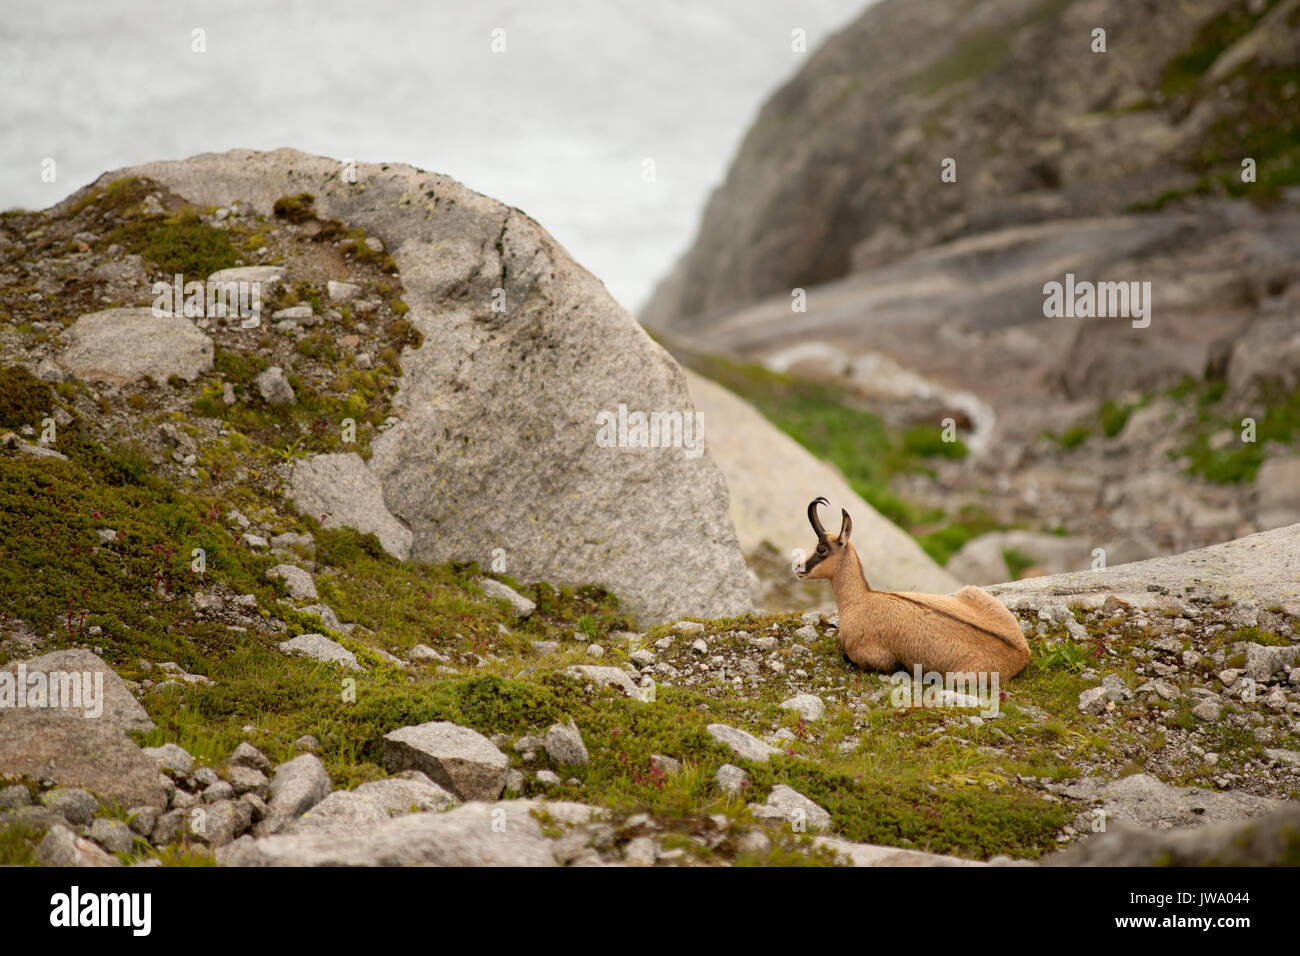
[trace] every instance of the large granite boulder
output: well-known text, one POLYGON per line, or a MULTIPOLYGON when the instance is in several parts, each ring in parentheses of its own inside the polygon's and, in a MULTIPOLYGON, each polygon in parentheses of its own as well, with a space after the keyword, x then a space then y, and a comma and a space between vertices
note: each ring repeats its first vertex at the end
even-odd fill
POLYGON ((238 150, 108 172, 97 184, 130 175, 150 176, 193 203, 226 205, 238 199, 269 216, 277 198, 310 191, 320 216, 336 218, 380 238, 400 269, 410 319, 426 343, 400 356, 403 374, 396 402, 400 422, 377 438, 369 465, 381 484, 388 511, 411 529, 411 559, 489 561, 493 549, 502 548, 512 577, 568 584, 601 583, 617 593, 644 623, 688 615, 719 617, 750 609, 746 570, 728 514, 726 485, 712 459, 683 447, 629 447, 598 440, 598 415, 620 411, 685 415, 694 411, 681 369, 585 270, 531 218, 437 174, 402 165, 357 164, 355 183, 344 182, 340 162, 286 149, 266 153, 238 150))

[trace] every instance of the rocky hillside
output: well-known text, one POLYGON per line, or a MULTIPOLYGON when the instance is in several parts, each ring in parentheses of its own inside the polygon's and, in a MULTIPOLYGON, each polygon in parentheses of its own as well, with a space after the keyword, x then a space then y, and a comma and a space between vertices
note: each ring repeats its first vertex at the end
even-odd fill
POLYGON ((1171 207, 1188 196, 1275 195, 1300 181, 1294 108, 1300 7, 1294 0, 1211 0, 1183 4, 1009 0, 882 0, 814 52, 800 72, 768 100, 744 139, 725 181, 711 197, 693 245, 643 311, 643 320, 655 327, 695 328, 734 307, 890 263, 934 244, 1013 226, 1171 207), (1242 159, 1256 162, 1256 183, 1242 183, 1242 159), (955 182, 940 181, 943 160, 956 160, 955 182), (1103 53, 1094 31, 1105 30, 1103 53))
MULTIPOLYGON (((1027 3, 897 3, 886 0, 828 42, 764 108, 703 219, 699 239, 644 316, 681 362, 713 355, 776 388, 818 389, 829 398, 828 421, 848 408, 854 442, 820 443, 814 429, 781 426, 839 466, 865 500, 911 534, 956 579, 985 585, 1028 575, 1074 571, 1195 549, 1300 521, 1300 323, 1300 195, 1294 117, 1300 8, 1290 0, 1185 4, 1156 16, 1143 4, 1027 3), (1046 318, 1044 286, 1070 274, 1082 281, 1127 281, 1148 287, 1146 318, 1046 318), (900 469, 872 435, 883 426, 916 438, 919 448, 951 449, 900 469), (940 180, 940 162, 957 159, 955 182, 940 180), (1092 51, 1092 29, 1106 29, 1106 52, 1092 51), (791 310, 794 288, 806 292, 805 310, 791 310), (951 421, 957 442, 940 443, 943 422, 951 421), (1243 180, 1242 158, 1253 160, 1254 178, 1243 180)), ((772 417, 761 396, 744 395, 772 417)))
MULTIPOLYGON (((1225 860, 1247 838, 1262 863, 1296 852, 1284 804, 1300 792, 1300 715, 1294 527, 1174 566, 1116 568, 1113 580, 1042 579, 1004 596, 1029 636, 1035 659, 1021 676, 983 698, 857 670, 840 653, 834 612, 668 614, 672 606, 714 607, 741 558, 718 471, 614 455, 601 470, 567 444, 571 419, 540 420, 589 387, 597 402, 623 395, 689 403, 687 375, 623 316, 599 312, 599 289, 531 223, 430 173, 367 166, 354 184, 328 182, 328 162, 285 151, 159 164, 106 178, 51 210, 0 217, 0 864, 68 865, 452 865, 1029 864, 1063 849, 1160 857, 1164 828, 1214 823, 1206 842, 1172 829, 1180 861, 1225 860), (572 568, 544 577, 522 558, 538 532, 525 526, 497 564, 498 524, 462 553, 440 529, 477 507, 472 496, 407 505, 407 492, 467 495, 453 449, 481 455, 480 499, 528 489, 539 474, 592 501, 528 502, 552 516, 585 508, 613 523, 584 553, 634 538, 642 549, 610 576, 572 568), (258 281, 265 307, 249 317, 163 309, 153 287, 181 273, 213 286, 258 281), (644 363, 618 390, 552 320, 557 315, 644 363), (695 532, 678 546, 636 526, 638 507, 695 532), (476 296, 503 287, 525 314, 493 313, 476 296), (670 585, 635 576, 653 558, 675 591, 647 604, 646 589, 670 585), (1170 601, 1146 601, 1145 579, 1163 585, 1170 601), (1224 592, 1192 586, 1207 574, 1230 585, 1224 592), (501 422, 549 429, 504 434, 501 422), (669 568, 692 545, 695 563, 669 568), (1098 818, 1118 831, 1093 838, 1098 818), (494 435, 501 449, 471 450, 494 435)), ((754 485, 744 492, 764 541, 783 532, 754 485)), ((595 533, 588 520, 550 527, 558 568, 573 536, 595 533)), ((734 395, 701 398, 751 414, 734 395)), ((914 573, 939 573, 912 547, 914 573)), ((890 527, 880 518, 873 537, 887 551, 890 527)))

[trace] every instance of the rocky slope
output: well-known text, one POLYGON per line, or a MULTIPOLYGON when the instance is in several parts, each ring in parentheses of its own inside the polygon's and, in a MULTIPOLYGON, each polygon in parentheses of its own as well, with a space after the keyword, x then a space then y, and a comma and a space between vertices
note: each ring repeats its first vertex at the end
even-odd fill
POLYGON ((771 97, 748 132, 724 182, 710 199, 694 244, 642 313, 647 324, 684 330, 711 323, 718 314, 769 295, 813 286, 891 262, 937 243, 1011 226, 1122 213, 1132 207, 1156 207, 1188 193, 1242 193, 1241 160, 1256 159, 1259 190, 1272 193, 1297 181, 1293 104, 1300 8, 1293 0, 1209 0, 1194 4, 1072 2, 1068 0, 883 0, 817 49, 797 75, 771 97), (940 181, 942 161, 956 160, 956 181, 940 181), (1097 29, 1105 29, 1105 52, 1094 52, 1097 29))
MULTIPOLYGON (((195 207, 180 164, 152 168, 176 187, 140 175, 115 178, 50 211, 0 217, 0 716, 0 863, 60 865, 451 865, 1028 864, 1075 844, 1122 843, 1101 856, 1152 853, 1146 828, 1214 823, 1206 839, 1178 836, 1178 860, 1213 861, 1245 833, 1261 862, 1287 859, 1295 840, 1274 815, 1300 792, 1294 527, 1178 562, 1120 568, 1094 582, 1040 580, 1004 594, 1034 647, 1034 661, 1015 681, 983 697, 858 671, 839 653, 836 615, 815 611, 643 620, 615 586, 520 577, 510 551, 503 572, 481 546, 464 560, 429 561, 374 458, 433 388, 439 334, 475 339, 431 292, 433 265, 459 262, 456 249, 371 234, 294 191, 269 199, 251 171, 229 174, 254 201, 195 207), (266 283, 265 313, 253 328, 228 317, 153 314, 151 281, 179 273, 266 283), (1121 831, 1093 837, 1097 819, 1141 827, 1136 850, 1121 831), (51 706, 73 678, 103 692, 51 706), (1140 582, 1166 587, 1168 604, 1149 605, 1140 582), (1197 585, 1207 574, 1222 578, 1223 591, 1197 585)), ((281 153, 208 158, 199 163, 220 184, 224 166, 263 171, 277 186, 310 157, 281 153)), ((689 404, 687 377, 633 329, 619 342, 652 362, 650 379, 689 404)), ((563 472, 565 448, 507 437, 520 459, 563 472)), ((672 600, 713 599, 726 562, 672 600)), ((648 493, 662 485, 632 464, 612 477, 648 493)), ((466 247, 480 248, 481 222, 465 213, 466 247)), ((561 254, 524 225, 537 256, 561 254)), ((470 427, 494 434, 490 401, 470 427)), ((459 196, 450 182, 431 176, 435 195, 459 196)), ((714 394, 711 400, 749 414, 743 402, 714 394)), ((733 537, 724 494, 717 519, 733 537)), ((492 365, 486 345, 472 364, 492 365)), ((569 395, 567 378, 545 386, 569 395)))
POLYGON ((1295 2, 1225 1, 1183 6, 1155 20, 1140 3, 880 3, 826 45, 763 110, 702 221, 700 238, 643 316, 677 355, 695 351, 830 383, 895 427, 939 429, 950 419, 972 454, 889 479, 888 493, 906 504, 889 515, 920 538, 941 534, 947 544, 930 550, 958 579, 986 583, 1192 550, 1300 520, 1296 495, 1300 433, 1300 321, 1300 203, 1293 123, 1300 9, 1295 2), (1045 318, 1044 286, 1069 274, 1081 280, 1150 283, 1147 318, 1045 318), (957 157, 957 181, 939 181, 942 158, 957 157), (1107 29, 1108 52, 1091 52, 1090 30, 1107 29), (806 311, 791 311, 794 288, 806 291, 806 311), (1241 158, 1254 160, 1257 177, 1242 181, 1241 158))

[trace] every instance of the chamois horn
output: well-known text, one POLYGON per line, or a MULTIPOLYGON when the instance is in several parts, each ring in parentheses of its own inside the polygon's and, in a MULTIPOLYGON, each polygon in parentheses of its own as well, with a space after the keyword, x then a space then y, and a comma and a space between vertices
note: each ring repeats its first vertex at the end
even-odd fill
POLYGON ((810 502, 808 509, 808 517, 811 525, 817 535, 818 539, 822 541, 826 540, 827 536, 826 532, 819 519, 816 508, 820 504, 829 506, 829 502, 823 497, 819 497, 810 502))

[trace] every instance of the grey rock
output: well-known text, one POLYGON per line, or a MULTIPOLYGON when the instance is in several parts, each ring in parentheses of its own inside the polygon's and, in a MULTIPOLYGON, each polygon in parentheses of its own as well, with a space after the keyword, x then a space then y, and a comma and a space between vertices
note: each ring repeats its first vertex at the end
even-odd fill
POLYGON ((825 704, 821 698, 812 694, 801 694, 780 703, 780 708, 797 711, 805 721, 815 721, 820 719, 825 711, 825 704))
POLYGON ((496 803, 471 802, 442 813, 415 813, 356 830, 342 832, 328 831, 273 836, 263 839, 238 841, 217 851, 217 863, 226 866, 556 866, 553 843, 543 833, 532 811, 544 810, 557 820, 580 823, 590 818, 592 810, 579 804, 549 803, 527 800, 515 800, 496 803))
POLYGON ((189 832, 199 840, 214 848, 228 845, 252 826, 252 810, 246 802, 232 800, 223 800, 191 813, 189 832))
POLYGON ((989 587, 988 591, 1010 607, 1022 600, 1041 601, 1050 595, 1055 600, 1079 604, 1085 608, 1100 607, 1110 594, 1143 610, 1175 607, 1179 602, 1169 595, 1181 593, 1190 582, 1203 582, 1214 596, 1225 592, 1241 607, 1248 603, 1261 607, 1275 605, 1300 611, 1300 576, 1293 574, 1295 549, 1300 538, 1300 524, 1248 536, 1191 552, 1108 567, 1104 570, 1045 576, 989 587))
POLYGON ((150 842, 156 846, 165 846, 179 841, 184 831, 186 820, 186 811, 182 809, 173 809, 165 812, 159 816, 150 836, 150 842))
POLYGON ((127 384, 149 376, 156 382, 164 383, 174 375, 191 382, 212 368, 214 353, 213 341, 197 329, 190 319, 176 316, 154 316, 151 307, 138 308, 114 308, 81 316, 62 336, 68 345, 58 357, 59 364, 81 381, 127 384))
POLYGON ((1249 643, 1245 647, 1246 657, 1244 668, 1245 675, 1258 682, 1268 681, 1280 672, 1288 671, 1295 666, 1300 656, 1300 645, 1284 646, 1272 646, 1249 643))
POLYGON ((1293 865, 1296 835, 1300 828, 1300 806, 1290 803, 1270 812, 1249 819, 1209 820, 1203 825, 1158 830, 1141 829, 1119 822, 1109 826, 1106 833, 1097 835, 1079 846, 1043 859, 1046 866, 1118 866, 1123 867, 1178 866, 1212 866, 1245 867, 1293 865))
POLYGON ((782 752, 749 733, 720 723, 707 724, 707 732, 717 741, 731 748, 740 758, 760 763, 766 762, 771 755, 782 752))
POLYGON ((318 594, 311 574, 303 569, 290 564, 280 564, 268 570, 266 574, 267 578, 273 580, 283 580, 292 599, 299 601, 314 601, 318 599, 318 594))
POLYGON ((44 806, 61 815, 71 824, 81 826, 89 826, 99 807, 99 801, 94 795, 82 789, 69 787, 58 787, 41 794, 41 801, 44 806))
POLYGON ((798 832, 802 832, 806 829, 816 829, 823 830, 830 827, 832 819, 827 811, 797 791, 784 784, 778 784, 772 788, 765 804, 752 804, 750 808, 758 817, 788 823, 798 832))
POLYGON ((1195 787, 1179 788, 1165 784, 1149 774, 1135 774, 1115 780, 1103 780, 1087 777, 1062 789, 1060 793, 1073 799, 1094 802, 1107 812, 1108 824, 1111 819, 1147 829, 1163 827, 1209 824, 1261 815, 1282 805, 1279 801, 1237 792, 1216 792, 1195 787))
POLYGON ((574 722, 570 721, 566 724, 553 724, 548 730, 545 737, 545 748, 549 757, 554 763, 567 766, 588 764, 590 758, 579 731, 574 722))
POLYGON ((420 771, 461 800, 495 800, 503 790, 509 763, 505 755, 485 737, 473 730, 443 720, 400 728, 385 735, 383 739, 385 767, 391 772, 412 769, 420 771))
POLYGON ((1221 705, 1218 699, 1214 698, 1205 698, 1191 709, 1191 714, 1202 721, 1213 722, 1219 719, 1221 709, 1221 705))
POLYGON ((200 767, 191 774, 191 783, 197 789, 203 790, 218 783, 220 779, 215 769, 208 767, 200 767))
POLYGON ((504 599, 510 604, 517 619, 527 618, 532 614, 536 607, 535 603, 519 594, 505 584, 490 578, 483 577, 478 579, 477 583, 489 598, 496 599, 504 599))
POLYGON ((315 195, 318 215, 350 223, 383 240, 402 274, 409 321, 440 347, 403 350, 403 418, 375 439, 371 462, 389 506, 415 533, 411 556, 422 561, 481 559, 484 540, 507 550, 515 577, 573 586, 602 579, 643 623, 689 614, 714 617, 750 610, 748 575, 724 504, 728 497, 723 477, 708 456, 688 457, 682 448, 606 448, 596 444, 596 412, 617 413, 620 402, 635 410, 693 411, 684 377, 676 364, 566 251, 528 217, 443 177, 399 164, 357 164, 364 190, 337 190, 338 161, 286 149, 268 153, 239 150, 109 172, 103 183, 128 175, 149 176, 196 205, 222 203, 239 194, 260 214, 269 216, 276 198, 305 190, 315 195), (606 356, 597 374, 574 374, 593 353, 606 356), (504 288, 507 312, 493 312, 493 289, 504 288), (534 356, 525 375, 512 356, 534 356), (464 361, 475 355, 475 375, 464 377, 464 361), (463 386, 455 402, 447 401, 455 382, 463 386))
POLYGON ((386 551, 400 559, 406 559, 411 551, 412 533, 389 512, 379 480, 360 456, 354 453, 321 455, 295 461, 288 493, 298 511, 316 517, 326 528, 351 527, 364 534, 374 533, 386 551))
POLYGON ((327 284, 327 290, 330 301, 335 302, 344 302, 349 301, 357 297, 361 290, 359 286, 353 283, 329 280, 327 284))
POLYGON ((150 806, 141 806, 128 809, 128 816, 129 820, 128 826, 131 831, 143 838, 148 839, 156 827, 160 814, 158 809, 150 806))
POLYGON ((89 837, 110 853, 122 853, 129 852, 134 848, 135 839, 131 829, 128 825, 119 820, 101 817, 94 820, 90 827, 89 837))
POLYGON ((621 691, 627 698, 640 701, 644 699, 641 689, 634 682, 629 674, 621 668, 591 665, 576 665, 566 669, 565 674, 586 679, 599 686, 610 687, 621 691))
POLYGON ((269 786, 268 815, 261 825, 263 832, 274 832, 325 799, 331 792, 330 778, 320 761, 314 754, 303 754, 278 766, 269 786))
POLYGON ((1098 686, 1086 690, 1080 693, 1078 699, 1078 708, 1080 712, 1094 716, 1102 714, 1105 710, 1109 699, 1106 688, 1102 686, 1098 686))
POLYGON ((292 405, 296 400, 296 396, 282 369, 278 366, 270 366, 258 375, 254 380, 254 384, 263 400, 269 404, 275 406, 292 405))
POLYGON ((363 784, 350 791, 335 791, 282 831, 294 834, 329 830, 347 832, 385 822, 391 818, 414 812, 441 812, 456 804, 457 800, 451 793, 429 780, 427 776, 417 771, 405 771, 395 777, 363 784))
POLYGON ((265 773, 269 772, 272 764, 261 752, 247 742, 241 742, 228 760, 228 766, 233 767, 241 767, 253 769, 265 773))
POLYGON ((651 755, 651 762, 654 767, 666 775, 670 776, 679 773, 682 768, 681 762, 675 758, 655 753, 651 755))
POLYGON ((25 786, 17 784, 0 788, 0 812, 31 805, 32 801, 30 790, 25 786))
POLYGON ((264 799, 268 795, 269 781, 266 775, 252 767, 234 765, 227 768, 227 775, 230 786, 234 794, 240 795, 251 792, 256 794, 264 799))
POLYGON ((354 654, 336 642, 320 634, 304 634, 278 644, 280 650, 286 653, 307 657, 318 661, 338 664, 346 669, 356 671, 361 669, 354 654))
POLYGON ((558 786, 562 782, 560 777, 552 771, 543 769, 538 771, 535 775, 537 782, 548 787, 558 786))
POLYGON ((56 825, 50 829, 37 847, 36 858, 41 865, 55 867, 105 867, 122 865, 118 859, 107 853, 92 841, 78 836, 66 827, 56 825))
MULTIPOLYGON (((40 671, 52 682, 48 698, 49 706, 31 711, 46 714, 52 717, 67 716, 85 723, 105 724, 119 731, 146 731, 154 729, 154 724, 120 676, 99 656, 82 647, 48 653, 22 661, 28 677, 40 671), (87 695, 80 693, 80 706, 66 706, 65 701, 78 702, 78 690, 90 689, 97 697, 96 685, 102 681, 102 700, 92 706, 87 705, 87 695), (60 706, 55 707, 55 692, 53 684, 57 684, 60 706), (75 683, 71 679, 72 675, 81 675, 75 683), (103 711, 97 715, 93 711, 101 706, 103 711)), ((7 735, 4 723, 7 716, 18 716, 20 709, 4 708, 0 710, 0 739, 7 735)), ((19 661, 11 661, 0 669, 16 674, 19 661)))
POLYGON ((210 804, 233 800, 236 794, 235 788, 230 782, 219 780, 205 788, 202 794, 202 802, 210 804))

